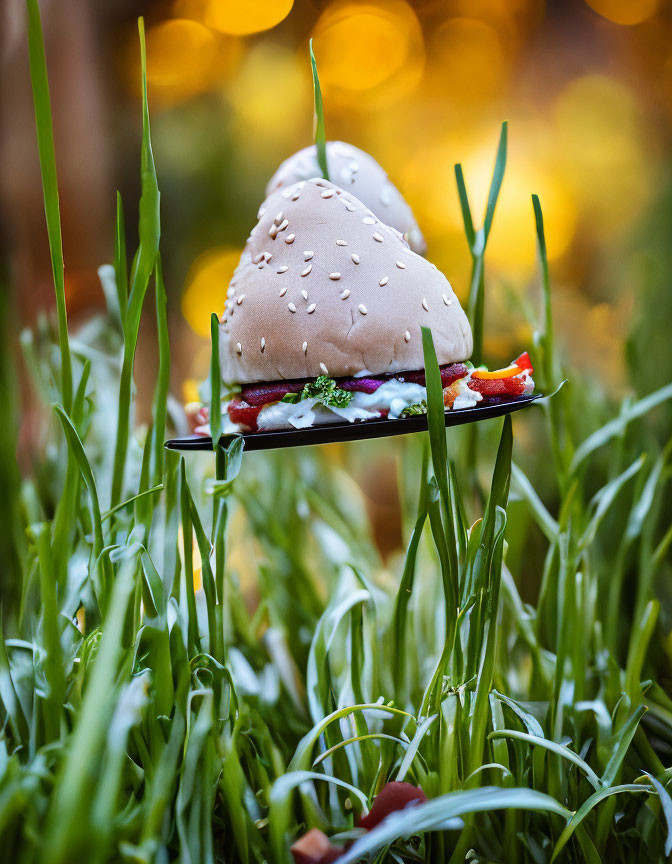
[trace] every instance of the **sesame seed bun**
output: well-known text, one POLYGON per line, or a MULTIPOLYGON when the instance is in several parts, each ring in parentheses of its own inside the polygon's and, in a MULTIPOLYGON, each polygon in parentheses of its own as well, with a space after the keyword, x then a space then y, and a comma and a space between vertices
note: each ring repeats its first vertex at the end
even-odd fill
POLYGON ((470 325, 448 281, 430 262, 412 252, 399 232, 381 222, 361 201, 328 181, 315 179, 277 191, 265 201, 230 285, 220 328, 220 353, 223 379, 231 384, 299 378, 352 376, 358 373, 384 374, 424 367, 420 327, 425 324, 431 328, 440 365, 467 359, 473 350, 470 325))
MULTIPOLYGON (((411 209, 398 190, 390 181, 385 171, 373 157, 358 148, 343 142, 327 142, 327 158, 330 180, 343 189, 358 197, 382 222, 393 227, 406 237, 411 248, 419 254, 425 254, 426 243, 411 209)), ((283 162, 268 183, 266 189, 267 198, 277 190, 294 184, 299 181, 319 177, 322 173, 318 163, 316 147, 312 145, 296 153, 283 162)))

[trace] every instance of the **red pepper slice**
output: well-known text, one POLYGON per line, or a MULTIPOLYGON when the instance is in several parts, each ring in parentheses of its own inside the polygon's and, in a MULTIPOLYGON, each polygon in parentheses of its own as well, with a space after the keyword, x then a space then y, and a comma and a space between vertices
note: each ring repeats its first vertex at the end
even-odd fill
POLYGON ((522 371, 528 370, 531 375, 534 371, 528 352, 526 351, 521 354, 514 362, 514 364, 520 367, 522 371))

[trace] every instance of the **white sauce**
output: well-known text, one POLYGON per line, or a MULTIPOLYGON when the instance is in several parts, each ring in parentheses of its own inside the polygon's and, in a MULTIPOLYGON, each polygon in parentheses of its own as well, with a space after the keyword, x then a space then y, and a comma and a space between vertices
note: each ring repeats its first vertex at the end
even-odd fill
MULTIPOLYGON (((349 422, 376 418, 385 410, 390 420, 399 418, 404 409, 427 399, 427 392, 425 387, 416 383, 406 382, 395 379, 388 379, 374 393, 355 392, 347 407, 328 407, 311 398, 292 403, 279 401, 264 406, 259 413, 257 423, 259 430, 273 430, 291 427, 299 429, 333 422, 335 415, 349 422)), ((475 407, 483 398, 482 394, 468 387, 469 374, 450 385, 453 392, 458 391, 451 410, 475 407)), ((529 371, 524 370, 525 394, 533 392, 534 383, 529 371)), ((223 424, 225 433, 238 430, 229 418, 224 406, 223 424)), ((198 431, 205 430, 205 434, 209 434, 209 427, 201 427, 198 431)))

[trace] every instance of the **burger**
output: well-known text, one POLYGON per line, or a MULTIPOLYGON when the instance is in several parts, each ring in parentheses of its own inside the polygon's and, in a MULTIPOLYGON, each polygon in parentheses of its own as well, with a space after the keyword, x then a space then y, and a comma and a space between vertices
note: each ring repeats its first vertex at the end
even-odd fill
MULTIPOLYGON (((276 189, 264 202, 229 287, 219 334, 221 373, 227 392, 222 408, 226 416, 225 431, 255 432, 264 430, 301 429, 325 423, 351 423, 383 418, 396 419, 427 412, 421 327, 430 327, 441 372, 445 410, 456 410, 525 395, 534 389, 530 359, 525 353, 506 369, 493 372, 471 366, 472 336, 468 320, 447 279, 433 264, 412 251, 401 233, 378 218, 361 200, 328 180, 316 178, 276 189)), ((208 433, 206 412, 202 411, 196 417, 197 432, 208 433)))
MULTIPOLYGON (((411 249, 419 254, 424 254, 426 250, 425 241, 411 209, 397 188, 392 184, 384 170, 374 158, 362 150, 344 142, 332 141, 326 143, 326 156, 330 179, 343 189, 354 195, 386 224, 393 227, 406 237, 411 249)), ((267 184, 266 197, 270 196, 279 189, 291 186, 298 182, 317 177, 321 174, 316 146, 312 145, 297 152, 282 163, 267 184)))

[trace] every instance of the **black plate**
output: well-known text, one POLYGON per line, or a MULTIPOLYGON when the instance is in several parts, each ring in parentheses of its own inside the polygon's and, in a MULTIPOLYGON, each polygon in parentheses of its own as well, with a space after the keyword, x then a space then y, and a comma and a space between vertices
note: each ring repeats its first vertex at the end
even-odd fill
MULTIPOLYGON (((412 433, 427 430, 427 415, 421 415, 397 420, 381 419, 314 426, 306 429, 291 429, 255 432, 243 435, 246 451, 264 450, 378 438, 412 433)), ((501 416, 522 409, 543 394, 526 395, 511 401, 445 412, 445 427, 455 426, 501 416)), ((166 441, 165 445, 168 449, 186 451, 212 451, 212 439, 208 436, 193 435, 166 441)), ((224 436, 225 440, 230 440, 235 436, 224 436)))

